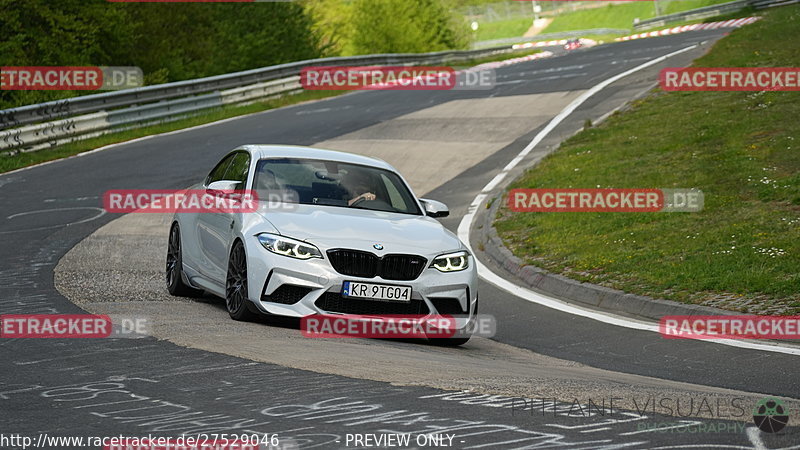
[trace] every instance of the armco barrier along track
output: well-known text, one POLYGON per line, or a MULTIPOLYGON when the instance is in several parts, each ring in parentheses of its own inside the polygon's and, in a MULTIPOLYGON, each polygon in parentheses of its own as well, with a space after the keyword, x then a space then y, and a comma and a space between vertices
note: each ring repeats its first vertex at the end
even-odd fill
POLYGON ((105 93, 95 94, 9 109, 0 111, 0 150, 7 153, 33 151, 99 135, 109 132, 139 127, 154 123, 176 120, 206 110, 232 104, 243 104, 300 91, 299 74, 304 66, 368 66, 445 64, 513 52, 510 47, 464 51, 449 51, 419 54, 388 54, 325 58, 295 62, 217 76, 105 93))

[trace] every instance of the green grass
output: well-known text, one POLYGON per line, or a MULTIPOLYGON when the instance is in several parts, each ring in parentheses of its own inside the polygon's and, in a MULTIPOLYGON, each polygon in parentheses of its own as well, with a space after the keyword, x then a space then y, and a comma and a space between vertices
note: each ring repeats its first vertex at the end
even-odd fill
MULTIPOLYGON (((615 28, 629 30, 633 33, 633 18, 646 19, 656 16, 653 2, 631 2, 619 4, 612 4, 597 8, 580 10, 559 14, 553 21, 541 34, 599 28, 615 28)), ((532 17, 520 17, 514 19, 492 22, 481 22, 478 30, 475 34, 475 42, 496 39, 520 37, 528 30, 532 23, 532 17)), ((729 0, 676 0, 669 2, 662 2, 662 15, 679 12, 725 2, 729 0)), ((610 35, 591 35, 586 37, 599 41, 613 41, 619 34, 610 35)), ((709 21, 718 19, 714 18, 680 23, 686 24, 709 21)))
MULTIPOLYGON (((244 106, 231 106, 209 111, 199 115, 176 121, 154 125, 142 128, 111 133, 98 137, 75 142, 48 149, 43 149, 39 151, 9 155, 0 155, 0 173, 6 172, 40 163, 72 156, 104 146, 127 141, 146 136, 168 132, 191 127, 229 118, 245 115, 308 101, 319 100, 348 92, 346 91, 320 91, 305 91, 298 94, 281 97, 244 106)), ((538 53, 540 49, 533 49, 468 60, 452 66, 454 70, 458 70, 480 64, 538 53)))
POLYGON ((653 2, 641 2, 635 1, 627 3, 607 5, 603 7, 580 10, 561 14, 555 17, 553 21, 542 33, 548 33, 599 28, 610 28, 631 29, 634 17, 642 19, 649 18, 654 16, 653 2))
MULTIPOLYGON (((572 187, 577 188, 613 187, 700 188, 705 192, 705 210, 697 213, 514 213, 501 208, 495 225, 507 246, 527 262, 570 277, 631 292, 690 303, 709 304, 735 310, 760 313, 800 314, 800 119, 800 92, 656 92, 632 105, 627 111, 613 115, 601 125, 579 133, 513 183, 512 188, 572 187)), ((732 32, 713 47, 712 51, 694 63, 698 67, 774 66, 800 67, 800 41, 785 38, 795 34, 800 17, 800 5, 764 10, 762 20, 732 32)))
MULTIPOLYGON (((642 20, 655 17, 655 11, 653 2, 630 2, 619 4, 613 4, 598 8, 580 10, 558 15, 548 27, 542 33, 548 33, 599 28, 633 29, 633 19, 638 18, 642 20)), ((725 2, 728 0, 682 0, 669 2, 666 6, 662 6, 662 15, 669 14, 725 2)))
POLYGON ((666 7, 662 8, 661 15, 666 15, 689 10, 731 1, 733 0, 684 0, 680 1, 674 1, 667 3, 666 7))
POLYGON ((649 28, 645 30, 639 31, 630 30, 630 32, 623 34, 609 34, 597 36, 587 36, 599 42, 614 42, 616 38, 633 34, 648 32, 658 31, 679 26, 710 22, 723 21, 757 15, 755 10, 750 7, 733 12, 708 18, 688 21, 683 21, 671 22, 662 27, 649 28))
POLYGON ((533 18, 532 17, 521 17, 513 19, 493 22, 479 22, 479 27, 475 34, 475 42, 489 40, 506 38, 521 37, 531 27, 533 18))

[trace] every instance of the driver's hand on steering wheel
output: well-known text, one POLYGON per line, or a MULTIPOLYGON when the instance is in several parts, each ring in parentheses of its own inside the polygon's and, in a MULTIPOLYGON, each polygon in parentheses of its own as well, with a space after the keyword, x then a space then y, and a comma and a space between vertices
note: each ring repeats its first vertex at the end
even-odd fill
POLYGON ((371 201, 376 199, 376 195, 374 193, 368 192, 363 194, 362 194, 352 199, 348 202, 348 205, 352 205, 357 202, 363 199, 365 201, 371 201))

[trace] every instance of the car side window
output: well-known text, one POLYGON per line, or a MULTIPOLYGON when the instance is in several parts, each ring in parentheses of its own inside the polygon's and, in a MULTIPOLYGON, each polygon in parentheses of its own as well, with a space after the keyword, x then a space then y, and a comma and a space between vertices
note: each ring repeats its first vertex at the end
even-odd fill
POLYGON ((250 162, 250 155, 246 152, 239 152, 234 155, 231 163, 224 176, 224 180, 236 181, 240 182, 236 189, 243 189, 249 172, 250 162))
POLYGON ((234 158, 238 154, 234 153, 227 156, 221 161, 215 167, 209 174, 206 179, 205 184, 207 186, 212 183, 216 181, 220 181, 225 179, 225 175, 227 170, 234 158))

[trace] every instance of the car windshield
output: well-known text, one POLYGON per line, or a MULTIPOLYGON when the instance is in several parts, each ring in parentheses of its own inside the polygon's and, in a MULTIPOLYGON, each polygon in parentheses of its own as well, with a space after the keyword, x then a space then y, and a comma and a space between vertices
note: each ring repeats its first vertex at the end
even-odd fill
POLYGON ((394 172, 373 167, 333 161, 289 158, 270 158, 258 160, 253 187, 261 200, 355 208, 409 214, 422 215, 414 197, 400 177, 394 172))

